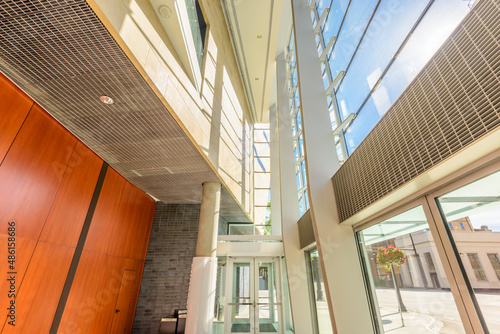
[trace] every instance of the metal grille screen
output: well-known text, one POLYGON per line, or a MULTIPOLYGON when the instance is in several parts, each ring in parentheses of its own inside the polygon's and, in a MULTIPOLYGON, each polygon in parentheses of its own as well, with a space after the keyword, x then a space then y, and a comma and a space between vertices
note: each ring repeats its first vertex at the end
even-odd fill
POLYGON ((500 3, 495 0, 481 0, 473 9, 454 33, 415 79, 332 178, 336 196, 340 220, 345 220, 369 205, 423 173, 494 129, 500 125, 500 3))
MULTIPOLYGON (((0 71, 19 86, 47 111, 132 183, 166 203, 201 203, 201 184, 206 181, 219 181, 216 175, 107 30, 85 0, 9 0, 0 2, 0 71), (117 102, 112 106, 106 106, 98 100, 100 95, 109 95, 117 102)), ((230 221, 248 221, 247 217, 227 190, 223 190, 221 201, 221 215, 230 221)))

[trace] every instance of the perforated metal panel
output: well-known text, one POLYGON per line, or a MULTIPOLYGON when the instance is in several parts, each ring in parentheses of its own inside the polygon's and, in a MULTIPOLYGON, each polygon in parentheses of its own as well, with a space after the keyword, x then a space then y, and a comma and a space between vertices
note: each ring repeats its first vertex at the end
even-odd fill
MULTIPOLYGON (((113 38, 87 3, 83 0, 0 0, 0 70, 60 122, 132 183, 166 203, 201 203, 202 181, 219 181, 216 175, 113 38), (112 96, 116 103, 110 106, 103 104, 98 97, 102 95, 112 96)), ((224 189, 221 201, 221 214, 228 221, 249 221, 228 191, 224 189)))
POLYGON ((345 220, 369 205, 410 181, 499 126, 500 119, 500 3, 495 0, 481 0, 473 9, 444 45, 436 54, 333 177, 333 181, 341 221, 345 220))

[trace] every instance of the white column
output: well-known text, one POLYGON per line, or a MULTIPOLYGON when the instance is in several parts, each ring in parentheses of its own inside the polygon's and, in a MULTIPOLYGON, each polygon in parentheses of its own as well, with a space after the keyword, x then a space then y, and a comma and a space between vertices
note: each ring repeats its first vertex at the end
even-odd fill
POLYGON ((300 215, 295 173, 295 164, 293 154, 293 141, 288 96, 283 94, 286 78, 286 66, 284 54, 277 56, 278 112, 278 128, 280 175, 281 209, 282 233, 289 292, 294 329, 294 333, 313 333, 313 326, 307 276, 305 254, 300 248, 298 223, 300 215))
POLYGON ((279 154, 278 125, 276 104, 273 104, 269 110, 270 124, 270 150, 271 178, 271 229, 272 235, 281 235, 281 207, 280 209, 281 201, 280 191, 279 154))
POLYGON ((365 290, 362 273, 353 231, 350 226, 340 226, 331 178, 339 167, 331 126, 321 71, 310 14, 308 1, 292 0, 299 87, 302 110, 302 119, 309 200, 316 242, 320 257, 324 283, 334 332, 339 333, 373 333, 367 296, 365 290))
POLYGON ((186 326, 185 333, 190 334, 211 334, 213 331, 213 319, 215 298, 217 265, 216 253, 220 202, 221 183, 213 182, 204 182, 203 187, 202 198, 198 231, 196 254, 193 260, 188 297, 186 326))

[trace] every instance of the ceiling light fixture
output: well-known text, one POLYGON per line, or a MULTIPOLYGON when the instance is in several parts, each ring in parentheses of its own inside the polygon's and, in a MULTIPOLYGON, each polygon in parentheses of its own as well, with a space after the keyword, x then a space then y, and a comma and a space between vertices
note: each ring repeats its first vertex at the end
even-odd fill
POLYGON ((259 39, 263 38, 262 37, 262 35, 258 34, 257 37, 259 39))
POLYGON ((259 80, 259 77, 255 77, 255 80, 259 80))
POLYGON ((102 95, 104 96, 100 96, 99 100, 106 104, 110 105, 114 104, 114 100, 110 97, 106 95, 102 95))

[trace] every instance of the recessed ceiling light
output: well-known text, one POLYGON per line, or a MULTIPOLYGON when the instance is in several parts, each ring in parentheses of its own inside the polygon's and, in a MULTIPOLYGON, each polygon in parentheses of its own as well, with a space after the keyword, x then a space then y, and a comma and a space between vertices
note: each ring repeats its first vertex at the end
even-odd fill
POLYGON ((172 12, 171 8, 165 5, 161 5, 158 10, 160 15, 165 18, 170 18, 172 14, 172 12))
POLYGON ((258 34, 257 37, 259 39, 263 38, 262 37, 262 35, 258 34))
POLYGON ((114 100, 110 97, 106 95, 103 95, 102 97, 101 95, 99 99, 104 103, 110 105, 114 104, 114 100))

